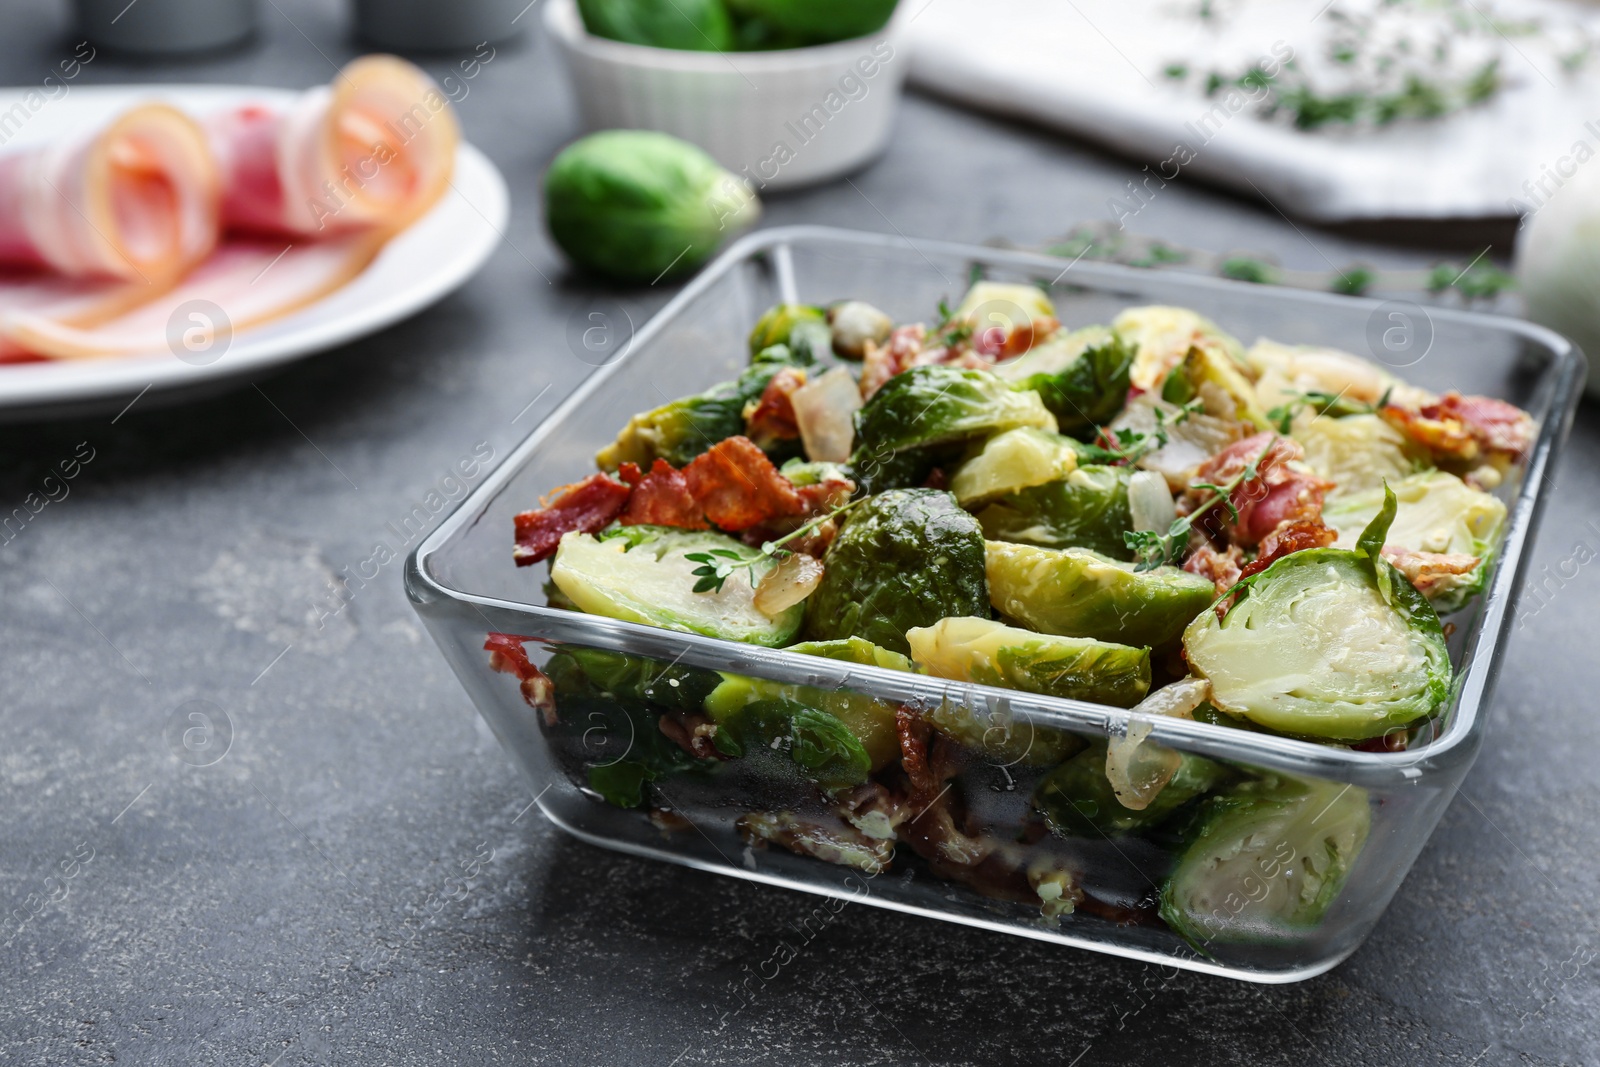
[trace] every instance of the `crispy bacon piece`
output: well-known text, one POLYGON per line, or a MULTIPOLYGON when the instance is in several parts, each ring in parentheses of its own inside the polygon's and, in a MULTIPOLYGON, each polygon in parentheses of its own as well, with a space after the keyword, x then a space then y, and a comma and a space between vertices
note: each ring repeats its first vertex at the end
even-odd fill
POLYGON ((867 341, 859 385, 863 400, 869 398, 891 378, 917 364, 926 336, 926 328, 921 324, 910 324, 895 328, 886 343, 882 345, 867 341))
MULTIPOLYGON (((1301 445, 1289 438, 1262 433, 1231 444, 1199 467, 1197 480, 1222 486, 1242 473, 1258 455, 1257 477, 1242 482, 1230 493, 1230 501, 1239 514, 1235 523, 1223 508, 1214 508, 1200 523, 1209 533, 1226 536, 1235 543, 1246 547, 1257 544, 1283 523, 1295 521, 1319 522, 1324 497, 1334 484, 1308 472, 1293 468, 1288 464, 1303 457, 1301 445)), ((1186 505, 1191 510, 1210 493, 1206 490, 1190 493, 1186 505)))
POLYGON ((714 740, 718 726, 704 715, 677 711, 673 711, 659 716, 658 727, 662 734, 689 754, 701 759, 727 760, 731 757, 725 755, 715 747, 714 740))
POLYGON ((1238 545, 1228 544, 1225 549, 1219 549, 1208 540, 1202 540, 1198 547, 1193 551, 1183 565, 1184 570, 1212 580, 1219 595, 1237 583, 1242 575, 1242 553, 1238 545))
POLYGON ((1271 531, 1261 542, 1257 558, 1243 567, 1239 575, 1241 579, 1263 571, 1284 556, 1303 550, 1331 546, 1337 539, 1337 531, 1327 526, 1319 518, 1314 520, 1287 520, 1271 531))
POLYGON ((734 436, 720 442, 690 463, 683 472, 689 491, 713 524, 726 531, 739 531, 781 517, 804 514, 805 502, 793 484, 783 476, 760 449, 745 436, 734 436))
POLYGON ((495 632, 487 635, 484 650, 490 652, 489 665, 493 670, 514 675, 520 680, 520 688, 524 701, 532 708, 539 711, 546 727, 554 727, 557 723, 557 713, 553 683, 539 668, 530 662, 523 644, 531 638, 495 632))
POLYGON ((513 550, 513 559, 519 567, 544 560, 554 553, 563 535, 574 530, 593 534, 611 523, 622 511, 630 496, 630 487, 603 474, 595 474, 580 482, 570 484, 541 499, 539 508, 519 513, 514 518, 516 544, 513 550))
POLYGON ((1533 421, 1527 413, 1501 400, 1449 391, 1436 401, 1415 409, 1395 404, 1386 405, 1380 413, 1389 423, 1440 458, 1469 461, 1484 455, 1514 461, 1521 458, 1531 445, 1534 434, 1533 421))
POLYGON ((1029 351, 1037 341, 1048 337, 1060 328, 1060 321, 1052 317, 1046 317, 1036 322, 1030 319, 1008 331, 1003 327, 998 325, 974 332, 971 345, 979 354, 988 358, 991 362, 1012 359, 1029 351))
POLYGON ((1381 553, 1425 596, 1431 596, 1449 586, 1457 579, 1469 574, 1479 565, 1480 559, 1472 554, 1456 553, 1435 553, 1410 550, 1399 546, 1385 545, 1381 553))
POLYGON ((702 508, 690 492, 685 474, 658 457, 648 475, 642 475, 635 463, 623 463, 618 475, 632 487, 619 520, 622 525, 650 524, 697 530, 707 529, 702 508))
POLYGON ((745 415, 746 435, 764 450, 779 442, 799 439, 800 433, 792 398, 794 392, 807 383, 807 372, 796 368, 786 367, 776 373, 768 383, 754 407, 748 408, 745 415))

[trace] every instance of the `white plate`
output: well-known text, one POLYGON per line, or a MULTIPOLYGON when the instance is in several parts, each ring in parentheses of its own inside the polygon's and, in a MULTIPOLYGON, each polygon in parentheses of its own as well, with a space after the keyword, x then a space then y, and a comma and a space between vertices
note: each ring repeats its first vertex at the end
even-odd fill
MULTIPOLYGON (((203 367, 185 363, 166 350, 146 356, 0 366, 0 421, 29 420, 118 409, 146 390, 140 404, 212 393, 267 370, 378 331, 430 305, 458 287, 483 264, 501 238, 508 214, 507 189, 496 167, 480 152, 464 142, 458 150, 452 188, 428 213, 388 243, 367 270, 320 301, 273 323, 237 333, 223 357, 203 367)), ((6 152, 101 123, 131 104, 151 100, 168 102, 198 115, 248 102, 283 105, 298 95, 292 91, 254 87, 159 85, 75 88, 38 108, 5 143, 6 152)), ((26 99, 29 90, 0 88, 0 115, 26 99)))

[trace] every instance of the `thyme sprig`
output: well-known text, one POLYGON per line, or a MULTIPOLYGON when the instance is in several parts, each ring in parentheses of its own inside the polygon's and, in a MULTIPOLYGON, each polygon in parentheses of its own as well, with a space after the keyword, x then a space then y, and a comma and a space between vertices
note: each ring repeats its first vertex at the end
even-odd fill
POLYGON ((1203 401, 1196 398, 1177 406, 1178 410, 1170 418, 1163 408, 1153 408, 1156 426, 1152 432, 1146 433, 1127 428, 1115 430, 1102 426, 1097 437, 1107 444, 1100 446, 1087 446, 1087 458, 1099 463, 1132 465, 1151 453, 1167 446, 1170 442, 1170 428, 1183 424, 1193 415, 1203 413, 1203 401))
POLYGON ((1317 414, 1340 418, 1354 415, 1373 414, 1388 405, 1393 389, 1391 385, 1375 405, 1347 397, 1342 393, 1336 394, 1318 390, 1309 390, 1297 393, 1294 399, 1270 409, 1267 413, 1268 420, 1272 422, 1280 434, 1288 435, 1293 420, 1301 411, 1311 409, 1317 414))
POLYGON ((750 558, 730 549, 711 549, 706 551, 686 554, 685 559, 699 565, 691 572, 697 579, 692 592, 720 592, 728 578, 739 570, 750 570, 770 560, 793 553, 783 545, 813 531, 861 502, 858 498, 816 517, 782 537, 762 543, 759 556, 750 558))
POLYGON ((1135 553, 1135 572, 1147 572, 1164 565, 1175 564, 1187 546, 1190 533, 1196 521, 1220 504, 1228 510, 1230 521, 1237 522, 1240 514, 1231 500, 1231 494, 1241 485, 1259 476, 1261 465, 1278 439, 1276 434, 1238 475, 1221 485, 1209 482, 1198 482, 1191 485, 1192 489, 1208 490, 1213 494, 1187 515, 1176 518, 1164 534, 1153 531, 1129 531, 1124 533, 1124 540, 1127 547, 1135 553))

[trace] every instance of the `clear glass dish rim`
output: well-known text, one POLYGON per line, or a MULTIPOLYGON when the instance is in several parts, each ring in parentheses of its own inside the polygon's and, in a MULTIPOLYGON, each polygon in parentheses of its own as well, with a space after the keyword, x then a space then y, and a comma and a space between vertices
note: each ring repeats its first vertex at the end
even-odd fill
MULTIPOLYGON (((1132 713, 1118 708, 840 662, 471 593, 445 585, 430 572, 429 558, 500 494, 545 440, 703 292, 753 254, 774 251, 780 288, 794 290, 782 254, 789 246, 814 241, 884 250, 929 252, 1012 267, 1056 272, 1056 285, 1073 276, 1089 283, 1149 284, 1149 270, 1079 260, 1062 269, 1060 259, 1036 253, 803 224, 765 229, 736 241, 637 331, 626 355, 588 375, 408 556, 404 573, 407 594, 420 611, 445 602, 474 610, 489 626, 521 636, 569 642, 802 685, 864 688, 878 696, 924 706, 955 700, 1006 708, 1036 723, 1111 736, 1125 731, 1132 713)), ((1456 676, 1445 731, 1424 746, 1398 753, 1363 752, 1188 720, 1156 717, 1149 738, 1222 760, 1373 787, 1416 784, 1422 776, 1462 770, 1474 757, 1484 724, 1483 706, 1492 691, 1530 543, 1544 505, 1544 482, 1572 419, 1585 368, 1581 354, 1569 340, 1541 326, 1505 316, 1430 306, 1426 313, 1437 319, 1516 335, 1550 350, 1556 377, 1550 411, 1529 454, 1522 485, 1513 500, 1492 583, 1483 596, 1483 609, 1463 648, 1467 668, 1456 676)), ((1248 292, 1257 300, 1343 308, 1378 308, 1384 300, 1254 285, 1198 275, 1162 273, 1161 284, 1201 292, 1248 292)))

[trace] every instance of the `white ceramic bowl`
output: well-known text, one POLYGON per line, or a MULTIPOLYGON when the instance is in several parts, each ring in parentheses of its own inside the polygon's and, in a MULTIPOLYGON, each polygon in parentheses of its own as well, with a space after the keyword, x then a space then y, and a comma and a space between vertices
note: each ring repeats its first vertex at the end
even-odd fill
POLYGON ((587 129, 647 129, 670 133, 700 146, 727 168, 748 178, 758 190, 794 186, 836 177, 872 159, 886 144, 909 62, 905 6, 875 35, 821 46, 764 52, 711 53, 640 46, 594 37, 585 31, 574 0, 545 0, 544 25, 558 44, 578 97, 587 129))

